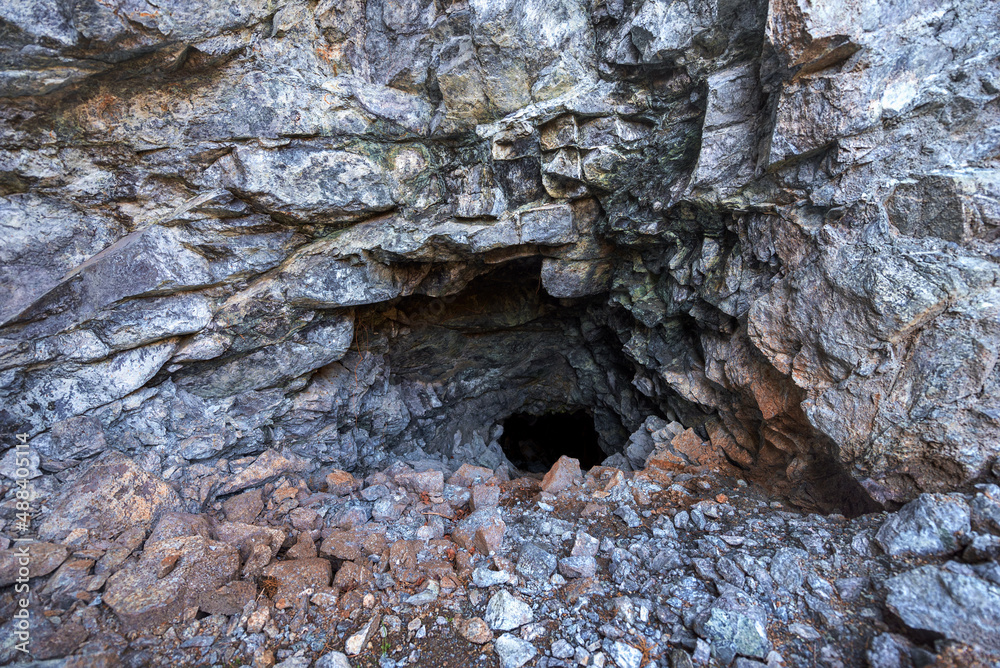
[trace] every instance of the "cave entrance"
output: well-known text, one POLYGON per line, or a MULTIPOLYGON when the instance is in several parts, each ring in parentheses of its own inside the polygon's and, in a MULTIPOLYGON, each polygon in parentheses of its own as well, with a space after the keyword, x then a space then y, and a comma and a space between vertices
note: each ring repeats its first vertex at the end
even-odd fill
POLYGON ((525 472, 546 473, 562 454, 578 459, 583 470, 589 469, 600 464, 607 456, 598 443, 598 435, 595 429, 593 416, 585 409, 572 412, 535 415, 521 413, 513 414, 503 422, 503 434, 500 441, 504 454, 514 466, 525 472))

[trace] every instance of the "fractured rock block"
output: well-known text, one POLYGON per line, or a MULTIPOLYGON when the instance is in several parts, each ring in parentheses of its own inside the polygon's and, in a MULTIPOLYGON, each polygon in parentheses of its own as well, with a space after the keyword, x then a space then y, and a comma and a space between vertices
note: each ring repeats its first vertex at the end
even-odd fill
POLYGON ((472 510, 477 510, 492 507, 496 507, 499 505, 500 493, 500 488, 496 485, 491 484, 489 485, 477 485, 473 486, 471 494, 471 506, 472 510))
POLYGON ((309 469, 309 462, 291 453, 284 453, 270 449, 264 452, 249 466, 228 480, 218 492, 219 496, 262 485, 283 475, 295 472, 299 473, 309 469))
POLYGON ((353 562, 344 562, 336 574, 333 582, 334 586, 339 587, 342 591, 346 591, 365 587, 373 582, 374 577, 370 569, 360 564, 353 562))
POLYGON ((581 483, 583 478, 579 460, 563 455, 544 476, 541 485, 542 490, 551 494, 556 494, 573 486, 581 483))
POLYGON ((187 536, 147 544, 137 565, 114 573, 108 580, 104 601, 114 611, 125 628, 135 630, 151 628, 173 620, 186 608, 197 604, 203 594, 217 591, 221 586, 234 578, 240 565, 239 553, 235 547, 207 539, 201 536, 187 536), (164 561, 173 561, 173 567, 161 576, 164 561))
POLYGON ((69 555, 68 549, 62 545, 44 542, 16 543, 14 548, 0 551, 0 588, 14 583, 18 577, 21 566, 27 566, 29 579, 49 574, 61 565, 69 555))
POLYGON ((530 582, 544 582, 554 573, 557 567, 557 557, 533 543, 528 543, 523 547, 516 566, 516 571, 530 582))
POLYGON ((223 183, 269 213, 304 222, 322 218, 330 220, 349 220, 365 214, 389 210, 395 206, 394 183, 390 174, 364 155, 335 150, 308 148, 287 148, 275 150, 244 145, 219 162, 224 172, 223 183))
POLYGON ((329 560, 321 557, 274 562, 264 569, 264 575, 273 578, 277 581, 277 592, 273 597, 274 601, 283 598, 293 600, 302 592, 308 589, 317 590, 328 587, 330 583, 332 574, 332 566, 329 560))
POLYGON ((170 511, 164 514, 156 524, 149 536, 148 541, 155 542, 172 538, 197 535, 210 539, 214 538, 211 519, 206 515, 170 511))
POLYGON ((359 489, 361 485, 359 481, 351 474, 345 471, 339 470, 332 470, 326 477, 327 491, 331 494, 338 496, 346 496, 359 489))
MULTIPOLYGON (((452 532, 452 540, 461 547, 467 550, 474 549, 479 549, 476 545, 476 537, 478 532, 483 531, 483 539, 490 544, 497 545, 496 534, 503 536, 506 526, 496 508, 486 508, 475 511, 461 521, 452 532)), ((498 542, 502 544, 502 539, 498 542)))
POLYGON ((483 484, 495 478, 496 474, 493 470, 486 468, 463 463, 459 468, 448 480, 448 484, 463 487, 471 487, 478 484, 483 484))
POLYGON ((603 293, 609 289, 611 280, 611 262, 606 260, 564 260, 545 258, 542 266, 541 277, 544 288, 552 297, 567 298, 574 298, 603 293))
POLYGON ((198 608, 204 612, 210 614, 235 615, 241 613, 247 603, 254 600, 257 594, 257 586, 252 582, 243 580, 228 583, 211 592, 205 592, 198 599, 198 608))
POLYGON ((264 508, 262 497, 262 493, 260 489, 252 489, 229 498, 223 502, 223 509, 227 520, 231 522, 246 523, 252 523, 264 508))
POLYGON ((397 482, 408 490, 418 494, 424 493, 431 494, 441 494, 444 489, 444 477, 442 472, 437 470, 429 470, 421 472, 410 472, 402 473, 396 476, 397 482))
POLYGON ((576 145, 578 132, 575 116, 567 114, 558 117, 543 126, 540 133, 540 145, 543 151, 552 151, 564 147, 576 145))
POLYGON ((332 556, 335 558, 350 561, 360 559, 362 555, 361 548, 363 537, 360 532, 352 531, 345 531, 333 530, 328 533, 324 539, 320 547, 320 553, 326 555, 332 556))
POLYGON ((532 243, 543 245, 558 245, 575 242, 579 236, 574 224, 572 207, 565 204, 558 204, 539 207, 522 212, 520 216, 520 241, 525 244, 532 243))
POLYGON ((571 556, 559 560, 558 567, 560 573, 567 578, 587 578, 592 577, 596 574, 597 566, 596 559, 592 556, 571 556))

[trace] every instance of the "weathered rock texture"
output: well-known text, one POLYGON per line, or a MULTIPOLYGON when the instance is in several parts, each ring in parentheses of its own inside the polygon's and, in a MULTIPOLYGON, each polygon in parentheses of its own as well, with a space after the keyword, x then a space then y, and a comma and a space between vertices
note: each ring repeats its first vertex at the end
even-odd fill
MULTIPOLYGON (((592 0, 162 1, 1 1, 0 16, 0 423, 4 432, 28 432, 43 473, 59 473, 108 448, 126 451, 151 473, 169 478, 201 461, 279 451, 348 470, 381 465, 388 453, 414 450, 493 467, 503 463, 498 426, 511 413, 590 408, 606 452, 618 452, 650 414, 678 421, 738 465, 790 483, 819 506, 834 500, 898 502, 965 484, 989 474, 1000 438, 1000 268, 996 240, 1000 226, 1000 14, 983 0, 876 3, 851 0, 592 0)), ((209 485, 189 505, 203 504, 220 490, 209 485)))

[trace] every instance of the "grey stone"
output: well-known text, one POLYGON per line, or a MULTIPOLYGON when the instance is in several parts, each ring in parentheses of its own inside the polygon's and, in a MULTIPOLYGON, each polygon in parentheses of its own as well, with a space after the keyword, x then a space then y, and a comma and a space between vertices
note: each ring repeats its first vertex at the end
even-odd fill
POLYGON ((510 582, 515 576, 505 571, 494 571, 481 566, 473 570, 472 577, 474 585, 481 588, 487 588, 493 586, 510 582))
POLYGON ((576 557, 596 557, 599 551, 600 543, 597 539, 587 533, 579 530, 576 535, 573 547, 572 546, 571 556, 576 557))
POLYGON ((776 553, 771 562, 769 572, 774 581, 780 586, 793 593, 800 591, 806 576, 808 555, 804 550, 793 548, 781 548, 776 553))
POLYGON ((650 563, 650 569, 655 572, 662 572, 671 570, 683 566, 683 560, 679 552, 674 549, 666 549, 660 551, 655 555, 650 563))
POLYGON ((572 645, 564 639, 560 638, 552 644, 551 649, 552 655, 557 658, 566 659, 574 657, 574 649, 572 645))
POLYGON ((361 214, 388 210, 395 205, 391 177, 365 156, 349 152, 308 148, 269 149, 242 147, 234 151, 223 166, 222 183, 267 211, 300 220, 320 219, 335 220, 349 219, 361 214))
POLYGON ((970 514, 971 528, 976 531, 984 533, 988 532, 1000 536, 1000 486, 994 485, 979 485, 980 490, 973 498, 970 504, 970 514))
POLYGON ((516 565, 516 571, 528 581, 537 583, 546 581, 556 570, 558 560, 555 556, 533 543, 527 543, 523 547, 516 565))
POLYGON ((955 551, 958 547, 958 538, 970 530, 970 510, 966 501, 958 496, 924 494, 907 504, 885 522, 876 534, 875 539, 889 555, 932 555, 955 551))
POLYGON ((738 655, 760 658, 766 657, 771 648, 766 629, 761 621, 740 612, 716 608, 712 608, 703 625, 704 636, 711 644, 713 656, 717 657, 723 664, 728 664, 738 655))
POLYGON ((962 559, 967 562, 972 563, 994 561, 1000 557, 1000 536, 976 534, 974 534, 971 541, 968 543, 962 553, 962 559))
POLYGON ((502 589, 491 597, 483 618, 492 630, 510 631, 516 629, 534 620, 530 605, 515 597, 506 590, 502 589))
POLYGON ((953 572, 928 564, 886 580, 887 595, 886 604, 911 629, 934 632, 950 639, 969 644, 978 644, 993 650, 1000 649, 1000 626, 995 612, 1000 604, 1000 585, 992 584, 975 576, 953 572))
POLYGON ((312 663, 311 659, 304 657, 291 657, 275 664, 275 668, 309 668, 312 663))
POLYGON ((616 510, 614 514, 619 517, 631 528, 636 528, 642 525, 642 521, 631 506, 623 505, 616 510))
POLYGON ((643 654, 639 649, 621 641, 617 641, 612 644, 610 654, 618 667, 625 668, 641 668, 643 656, 643 654))
POLYGON ((908 643, 902 638, 890 633, 880 633, 872 639, 870 648, 866 652, 866 657, 871 668, 902 668, 909 663, 908 643))
POLYGON ((342 652, 328 652, 316 660, 316 668, 351 668, 351 664, 347 657, 347 655, 342 652))
POLYGON ((534 658, 537 654, 537 650, 531 643, 516 637, 510 634, 502 634, 494 643, 494 647, 500 659, 500 664, 502 668, 520 668, 534 658))
POLYGON ((356 656, 362 652, 365 648, 370 639, 374 638, 379 626, 381 619, 381 615, 376 613, 355 633, 348 638, 345 643, 345 651, 348 656, 356 656))

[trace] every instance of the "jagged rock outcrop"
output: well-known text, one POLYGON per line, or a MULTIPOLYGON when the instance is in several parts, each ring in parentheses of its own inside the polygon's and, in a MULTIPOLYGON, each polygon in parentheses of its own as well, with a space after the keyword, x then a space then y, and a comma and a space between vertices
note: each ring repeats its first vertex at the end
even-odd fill
POLYGON ((996 473, 1000 430, 1000 313, 998 124, 1000 17, 989 2, 916 0, 910 3, 616 0, 285 2, 52 2, 0 2, 0 432, 28 432, 45 481, 106 449, 124 450, 152 475, 205 481, 192 512, 222 494, 212 463, 277 450, 339 468, 371 470, 403 450, 495 467, 505 462, 497 427, 510 414, 589 408, 606 454, 621 452, 651 414, 693 430, 726 460, 796 489, 802 504, 855 511, 956 488, 996 473))

